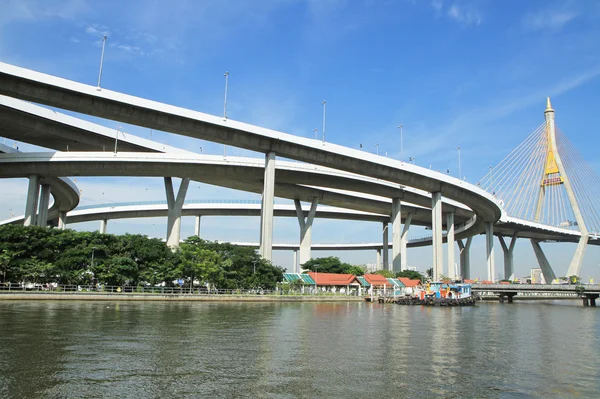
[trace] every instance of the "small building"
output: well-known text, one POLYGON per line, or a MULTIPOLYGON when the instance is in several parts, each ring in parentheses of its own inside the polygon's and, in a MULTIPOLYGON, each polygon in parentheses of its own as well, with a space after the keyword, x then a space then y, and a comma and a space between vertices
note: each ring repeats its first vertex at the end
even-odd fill
POLYGON ((532 268, 530 271, 530 279, 532 284, 546 284, 541 268, 532 268))
POLYGON ((421 286, 421 281, 417 279, 412 279, 405 277, 399 277, 398 279, 404 286, 404 288, 403 293, 406 294, 411 295, 415 294, 416 290, 421 286))
POLYGON ((361 284, 354 275, 350 274, 322 273, 316 272, 308 272, 307 274, 313 280, 320 291, 337 292, 349 294, 353 293, 358 294, 360 289, 361 284))

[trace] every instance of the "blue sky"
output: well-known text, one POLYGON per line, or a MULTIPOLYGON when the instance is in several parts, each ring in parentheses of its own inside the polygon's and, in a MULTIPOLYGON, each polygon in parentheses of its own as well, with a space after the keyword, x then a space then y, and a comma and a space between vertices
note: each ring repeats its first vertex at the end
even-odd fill
MULTIPOLYGON (((322 130, 322 100, 327 100, 327 141, 375 152, 398 158, 400 151, 399 123, 404 125, 404 156, 416 158, 416 164, 457 174, 457 146, 461 147, 462 174, 471 182, 475 182, 542 123, 546 96, 552 96, 558 124, 597 172, 600 168, 596 117, 600 84, 600 3, 593 1, 568 1, 330 0, 108 1, 68 0, 0 0, 0 61, 90 84, 96 84, 102 35, 108 35, 102 86, 118 91, 213 114, 223 114, 224 72, 229 70, 228 117, 310 138, 315 128, 322 130)), ((83 204, 165 198, 160 179, 79 179, 83 204)), ((316 221, 313 242, 378 241, 380 226, 348 222, 316 221)), ((258 220, 236 220, 236 229, 225 229, 219 218, 207 219, 202 225, 208 239, 257 240, 258 220)), ((0 182, 9 194, 0 199, 0 212, 22 214, 26 181, 0 182)), ((164 235, 163 219, 110 223, 111 232, 135 231, 157 236, 164 235)), ((222 146, 153 131, 153 139, 207 153, 222 153, 222 146)), ((253 198, 257 196, 195 184, 187 198, 253 198)), ((565 270, 574 247, 569 244, 545 244, 557 274, 565 270)), ((517 244, 515 265, 520 276, 536 264, 528 241, 517 244)), ((293 220, 276 221, 275 242, 298 240, 297 222, 293 220)), ((590 247, 586 256, 582 275, 600 275, 600 252, 590 247)), ((477 239, 471 256, 475 274, 484 275, 483 240, 477 239)), ((415 249, 408 262, 422 269, 431 261, 430 249, 415 249)), ((373 252, 338 254, 347 261, 374 263, 373 252)), ((275 261, 285 266, 291 262, 291 254, 276 253, 275 261)), ((148 138, 149 130, 126 126, 127 131, 148 138)), ((184 221, 183 234, 192 234, 192 220, 184 221)), ((501 248, 497 246, 497 270, 502 268, 501 248)), ((252 155, 245 151, 229 150, 231 154, 252 155)), ((100 121, 114 128, 115 122, 100 121)))

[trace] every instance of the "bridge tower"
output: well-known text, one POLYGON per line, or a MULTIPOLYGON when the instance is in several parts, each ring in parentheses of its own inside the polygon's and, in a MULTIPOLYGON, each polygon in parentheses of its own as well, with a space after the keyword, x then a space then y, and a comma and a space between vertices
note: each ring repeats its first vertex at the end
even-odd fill
MULTIPOLYGON (((547 101, 546 109, 544 113, 546 122, 545 133, 546 147, 547 149, 544 161, 544 168, 541 178, 534 221, 539 222, 541 217, 542 209, 545 199, 547 187, 554 186, 563 185, 579 230, 582 233, 574 255, 568 270, 567 276, 578 275, 585 251, 589 236, 587 228, 575 194, 568 175, 563 164, 561 156, 557 146, 555 122, 555 113, 548 96, 547 101)), ((534 243, 534 248, 537 257, 539 253, 536 249, 537 245, 534 243)), ((538 256, 538 260, 540 264, 545 263, 538 256)))

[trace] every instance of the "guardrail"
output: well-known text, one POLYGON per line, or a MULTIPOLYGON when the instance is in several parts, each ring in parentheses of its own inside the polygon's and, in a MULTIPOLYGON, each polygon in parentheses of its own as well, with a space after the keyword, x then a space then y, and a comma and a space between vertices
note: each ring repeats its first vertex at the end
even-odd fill
MULTIPOLYGON (((333 291, 320 291, 315 292, 313 287, 305 287, 304 292, 300 289, 293 290, 287 289, 283 289, 269 290, 257 288, 243 289, 211 289, 209 290, 204 287, 193 287, 195 288, 172 286, 174 287, 148 286, 118 286, 96 285, 61 285, 2 283, 0 286, 0 295, 3 293, 37 293, 84 294, 145 294, 168 295, 186 295, 195 296, 222 295, 237 296, 266 295, 279 296, 283 295, 290 296, 316 296, 323 297, 332 296, 336 297, 349 296, 358 296, 356 289, 349 292, 333 291)), ((367 294, 364 290, 361 296, 367 294)))
POLYGON ((472 284, 472 291, 485 292, 553 292, 551 293, 560 292, 600 292, 600 284, 472 284))
MULTIPOLYGON (((97 204, 81 206, 77 207, 76 210, 82 210, 98 208, 111 207, 133 206, 144 205, 167 205, 167 200, 156 200, 154 201, 139 201, 123 202, 115 203, 97 204)), ((221 199, 217 199, 213 200, 207 199, 201 199, 199 200, 185 200, 183 205, 194 204, 261 204, 261 200, 251 200, 221 199)))

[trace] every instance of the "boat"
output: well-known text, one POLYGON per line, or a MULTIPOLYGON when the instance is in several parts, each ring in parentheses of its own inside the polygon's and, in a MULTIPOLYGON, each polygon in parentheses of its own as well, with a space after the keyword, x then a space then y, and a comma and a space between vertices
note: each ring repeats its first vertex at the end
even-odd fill
POLYGON ((446 306, 473 306, 480 299, 478 295, 474 295, 471 290, 471 284, 461 283, 429 282, 422 288, 418 289, 411 295, 407 295, 396 298, 395 303, 402 305, 446 306))

